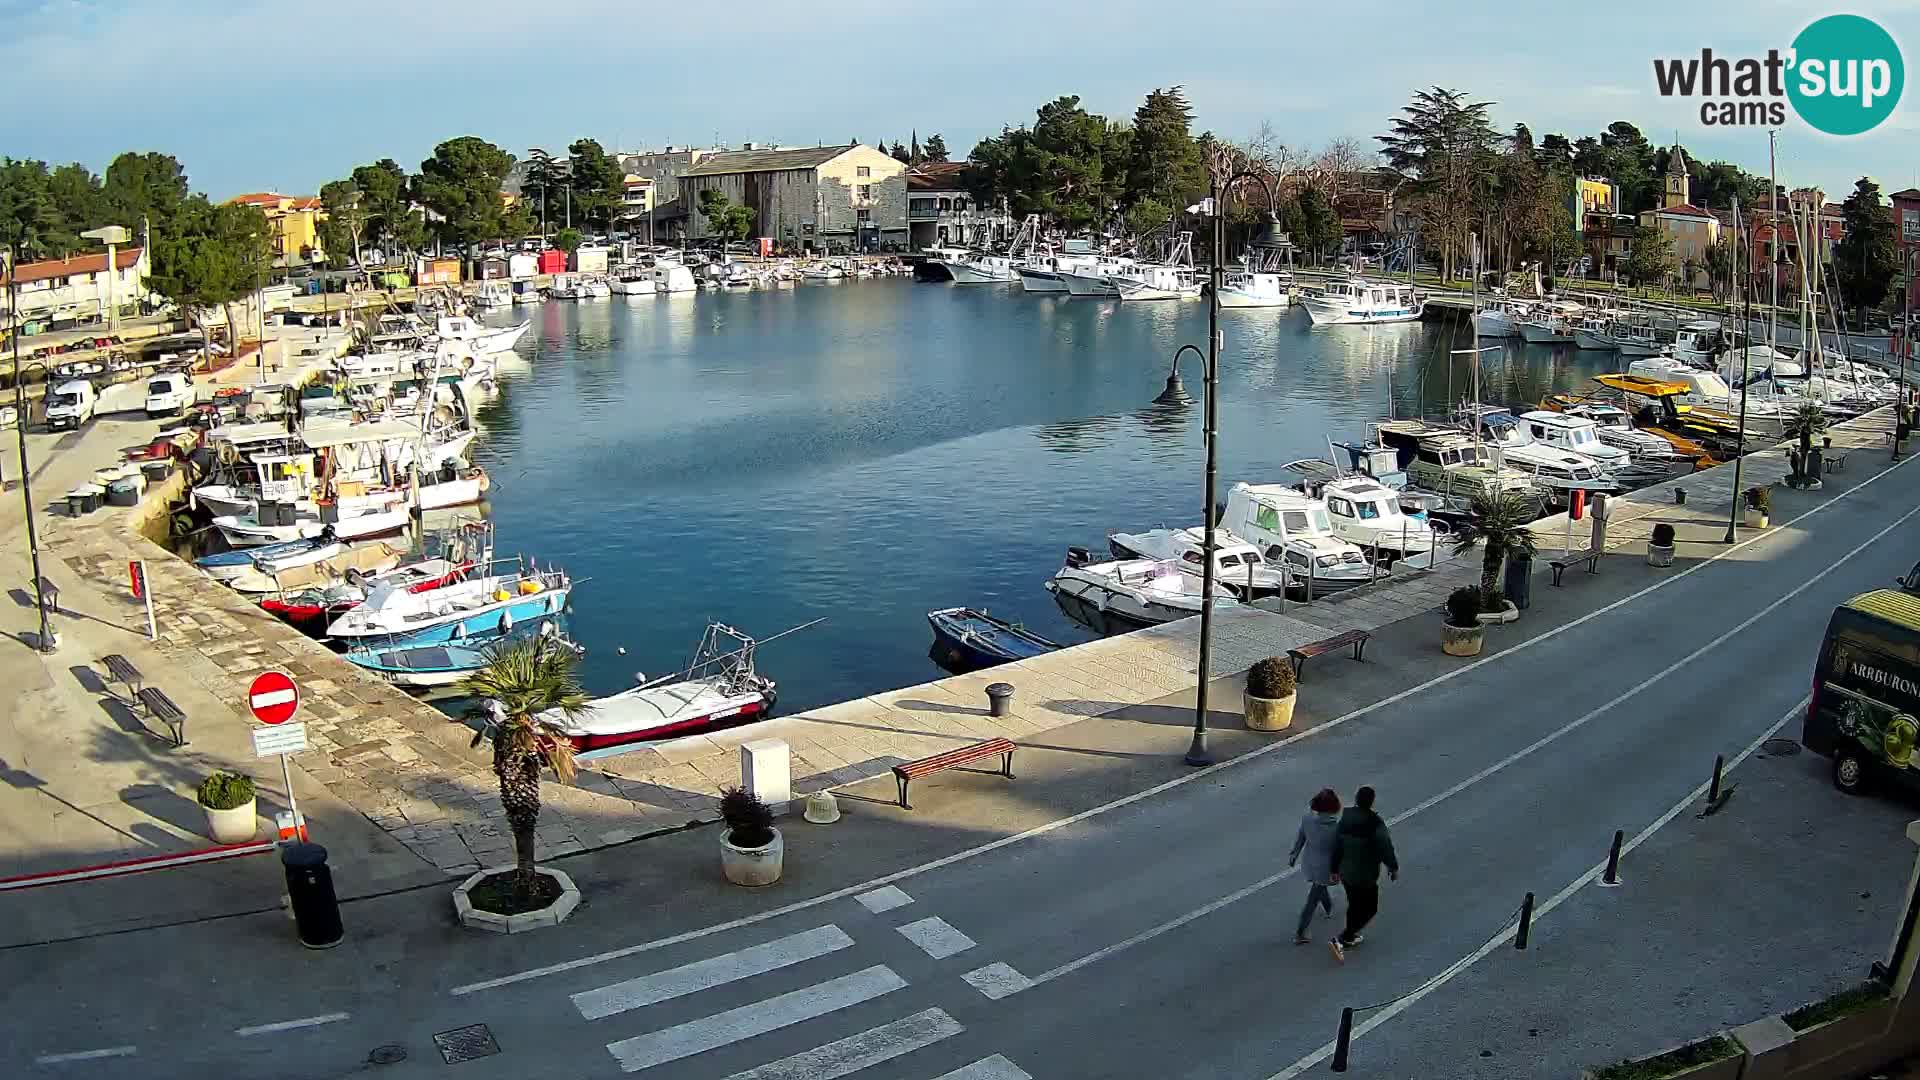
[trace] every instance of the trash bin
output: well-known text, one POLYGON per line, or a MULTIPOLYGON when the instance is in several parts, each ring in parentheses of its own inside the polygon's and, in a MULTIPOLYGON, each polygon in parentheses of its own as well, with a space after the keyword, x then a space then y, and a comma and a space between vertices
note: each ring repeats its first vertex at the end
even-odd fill
POLYGON ((308 948, 321 949, 336 946, 343 937, 342 923, 324 847, 315 843, 293 842, 282 846, 281 851, 290 904, 301 942, 308 948))
POLYGON ((1011 684, 1001 682, 991 684, 985 688, 989 698, 990 716, 995 717, 1003 717, 1009 715, 1014 688, 1011 684))
POLYGON ((1530 596, 1532 565, 1533 559, 1529 556, 1509 553, 1506 559, 1502 591, 1506 599, 1520 610, 1526 610, 1530 604, 1530 596))

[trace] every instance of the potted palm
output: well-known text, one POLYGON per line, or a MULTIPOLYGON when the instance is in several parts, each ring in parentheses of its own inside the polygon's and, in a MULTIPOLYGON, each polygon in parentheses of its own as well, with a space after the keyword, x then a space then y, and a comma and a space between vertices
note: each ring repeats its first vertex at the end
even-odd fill
POLYGON ((1656 567, 1671 567, 1675 554, 1674 543, 1674 530, 1671 524, 1659 523, 1653 527, 1647 550, 1647 564, 1656 567))
POLYGON ((1813 453, 1812 439, 1827 430, 1828 424, 1825 412, 1817 402, 1807 401, 1796 408, 1783 422, 1783 433, 1797 441, 1798 447, 1792 461, 1792 473, 1787 481, 1791 486, 1804 489, 1816 489, 1822 485, 1812 467, 1813 453))
POLYGON ((720 841, 723 874, 731 883, 754 887, 769 885, 779 880, 783 870, 784 845, 782 835, 774 825, 771 809, 755 793, 736 787, 723 791, 720 806, 723 824, 720 841))
POLYGON ((589 699, 573 676, 577 653, 544 635, 494 647, 484 665, 461 682, 460 692, 480 703, 467 716, 479 722, 472 746, 490 740, 493 767, 515 852, 515 866, 485 869, 471 876, 455 893, 455 908, 465 925, 507 932, 560 922, 578 904, 579 894, 570 878, 560 871, 535 866, 535 833, 541 809, 541 776, 547 769, 564 782, 575 776, 572 741, 549 719, 556 714, 572 718, 586 709, 589 699))
POLYGON ((1244 716, 1246 725, 1250 730, 1267 731, 1284 730, 1290 726, 1296 697, 1296 678, 1290 659, 1283 657, 1270 657, 1255 664, 1248 672, 1244 694, 1244 716))
POLYGON ((1534 503, 1515 492, 1500 492, 1476 497, 1473 502, 1473 530, 1461 530, 1454 542, 1455 555, 1465 554, 1476 541, 1483 543, 1479 614, 1495 615, 1489 622, 1508 622, 1518 618, 1518 609, 1501 596, 1497 584, 1503 563, 1509 556, 1531 558, 1536 550, 1535 538, 1528 526, 1534 518, 1534 503))
POLYGON ((1454 656, 1476 656, 1481 652, 1485 631, 1478 619, 1481 607, 1481 590, 1471 586, 1462 586, 1449 594, 1443 625, 1443 653, 1454 656))
POLYGON ((252 778, 242 774, 216 771, 204 779, 197 792, 197 800, 206 813, 210 837, 221 844, 238 844, 254 839, 257 829, 256 794, 252 778))
POLYGON ((1746 527, 1754 529, 1764 529, 1769 527, 1769 516, 1771 507, 1770 488, 1763 486, 1748 488, 1744 494, 1745 504, 1743 523, 1746 527))

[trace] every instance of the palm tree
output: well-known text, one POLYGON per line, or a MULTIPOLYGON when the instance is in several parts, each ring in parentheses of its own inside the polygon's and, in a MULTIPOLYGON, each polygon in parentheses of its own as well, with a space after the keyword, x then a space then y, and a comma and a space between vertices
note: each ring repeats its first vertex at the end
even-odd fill
POLYGON ((517 868, 516 888, 524 899, 532 896, 535 875, 535 831, 541 807, 540 780, 543 765, 563 781, 570 781, 575 772, 572 744, 566 735, 543 717, 554 710, 570 718, 585 710, 590 699, 574 679, 576 653, 542 635, 493 648, 487 664, 467 677, 460 686, 461 692, 482 704, 469 712, 488 721, 474 737, 473 746, 490 737, 493 745, 493 766, 499 785, 501 803, 513 836, 517 868))
POLYGON ((1811 456, 1811 446, 1814 436, 1825 431, 1828 426, 1826 414, 1818 402, 1808 401, 1802 403, 1787 419, 1783 425, 1783 433, 1798 440, 1799 448, 1794 461, 1793 475, 1801 481, 1811 480, 1808 468, 1811 456))
POLYGON ((1477 540, 1484 542, 1481 587, 1483 609, 1492 609, 1492 599, 1498 590, 1497 582, 1504 560, 1510 555, 1532 556, 1536 549, 1535 537, 1527 527, 1534 517, 1534 508, 1530 499, 1512 491, 1478 496, 1473 501, 1473 529, 1459 531, 1454 541, 1454 554, 1465 554, 1477 540))

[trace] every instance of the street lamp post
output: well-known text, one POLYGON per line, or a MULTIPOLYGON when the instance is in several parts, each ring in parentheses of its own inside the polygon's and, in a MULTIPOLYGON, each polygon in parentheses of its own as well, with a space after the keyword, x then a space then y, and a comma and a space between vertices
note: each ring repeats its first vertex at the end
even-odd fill
POLYGON ((30 481, 31 473, 27 456, 28 407, 24 395, 20 358, 17 267, 19 254, 25 230, 10 249, 7 264, 8 308, 13 327, 11 338, 20 484, 23 500, 33 576, 34 591, 39 620, 38 646, 41 652, 51 654, 55 647, 51 629, 42 573, 30 481))

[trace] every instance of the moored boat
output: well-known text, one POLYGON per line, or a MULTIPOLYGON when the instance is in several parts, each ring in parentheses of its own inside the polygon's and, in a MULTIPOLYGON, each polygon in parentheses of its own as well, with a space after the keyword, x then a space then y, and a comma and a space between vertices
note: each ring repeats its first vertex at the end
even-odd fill
MULTIPOLYGON (((1202 582, 1181 572, 1179 564, 1144 558, 1095 562, 1084 548, 1070 548, 1065 565, 1044 585, 1068 616, 1099 632, 1113 633, 1150 626, 1199 614, 1203 605, 1202 582)), ((1216 608, 1236 603, 1229 587, 1216 581, 1214 599, 1216 608)))
POLYGON ((957 674, 1037 656, 1058 649, 1059 645, 1020 626, 995 617, 984 611, 966 607, 957 607, 929 612, 927 617, 934 633, 933 655, 944 668, 957 674))

